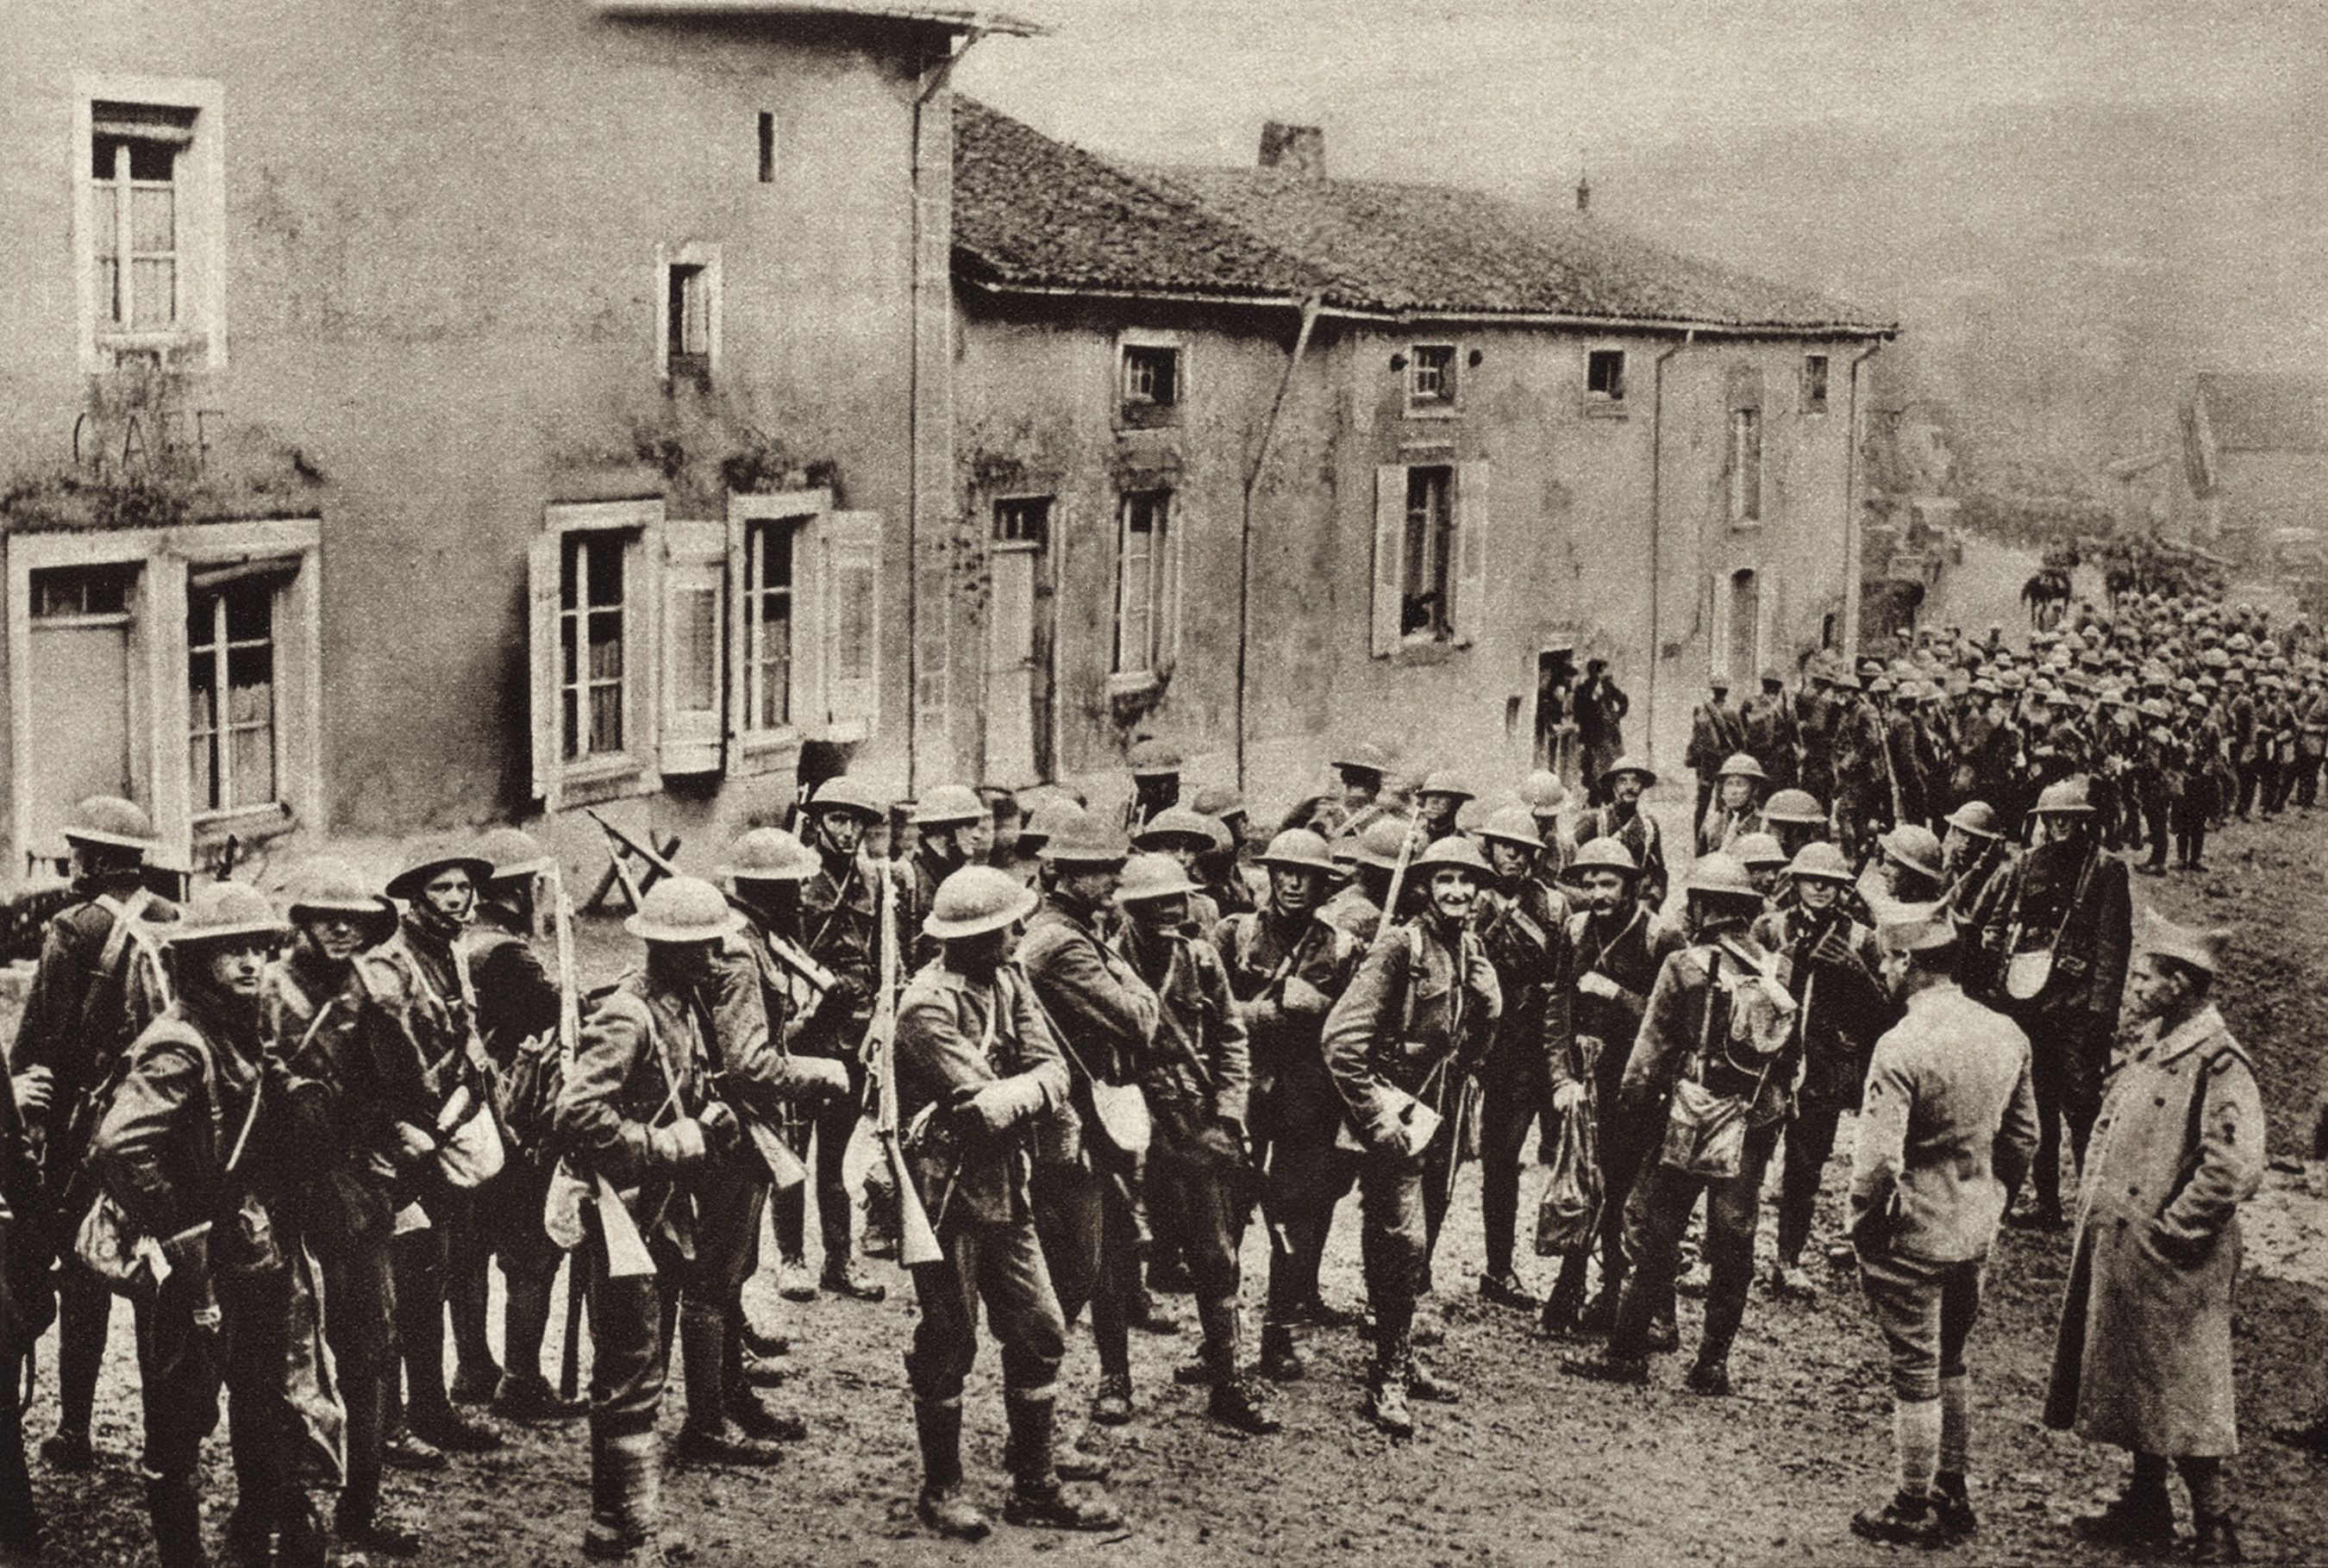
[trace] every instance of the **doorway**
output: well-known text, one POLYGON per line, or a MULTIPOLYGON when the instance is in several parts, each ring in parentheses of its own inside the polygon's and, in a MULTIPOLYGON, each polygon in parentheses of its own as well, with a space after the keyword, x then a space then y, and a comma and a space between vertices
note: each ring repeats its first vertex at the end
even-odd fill
POLYGON ((1018 788, 1054 777, 1053 657, 1055 625, 1051 549, 1053 500, 1046 496, 1005 498, 995 502, 989 614, 985 776, 990 782, 1018 788))
POLYGON ((1537 656, 1535 718, 1533 753, 1535 767, 1550 770, 1570 785, 1577 783, 1581 762, 1572 699, 1577 674, 1572 646, 1542 650, 1537 656))
POLYGON ((138 571, 133 565, 35 568, 30 577, 28 734, 39 738, 41 764, 24 774, 31 785, 19 826, 20 838, 35 859, 62 852, 61 830, 74 804, 95 793, 137 799, 132 760, 132 613, 138 571))

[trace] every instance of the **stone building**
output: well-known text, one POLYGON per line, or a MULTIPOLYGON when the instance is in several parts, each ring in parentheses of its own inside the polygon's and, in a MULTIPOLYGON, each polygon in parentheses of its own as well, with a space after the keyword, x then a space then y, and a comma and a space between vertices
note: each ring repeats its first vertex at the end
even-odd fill
POLYGON ((2305 376, 2253 372, 2205 372, 2195 376, 2180 411, 2184 460, 2175 510, 2192 541, 2258 559, 2292 553, 2316 554, 2328 537, 2328 381, 2305 376))

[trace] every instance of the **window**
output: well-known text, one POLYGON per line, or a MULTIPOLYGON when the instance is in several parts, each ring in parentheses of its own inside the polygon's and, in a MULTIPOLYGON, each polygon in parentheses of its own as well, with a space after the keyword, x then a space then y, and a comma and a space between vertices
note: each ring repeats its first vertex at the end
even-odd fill
POLYGON ((268 804, 276 800, 275 661, 272 584, 263 580, 244 580, 215 589, 193 589, 189 594, 187 629, 191 793, 196 816, 268 804))
POLYGON ((1029 544, 1040 549, 1047 544, 1053 501, 1050 496, 1006 498, 994 502, 994 539, 998 544, 1029 544))
POLYGON ((1626 397, 1626 352, 1615 350, 1594 350, 1587 352, 1586 395, 1589 401, 1602 404, 1621 404, 1626 397))
POLYGON ((1169 666, 1175 627, 1177 576, 1170 530, 1171 493, 1163 489, 1126 493, 1120 507, 1119 576, 1114 662, 1116 674, 1160 676, 1169 666))
POLYGON ((745 585, 742 595, 744 616, 739 631, 744 645, 746 729, 765 731, 781 728, 790 721, 792 649, 793 617, 793 523, 789 520, 758 520, 747 526, 745 585))
POLYGON ((109 564, 101 566, 50 568, 31 574, 32 615, 45 622, 78 621, 124 615, 129 611, 129 597, 136 583, 136 568, 131 565, 109 564))
POLYGON ((662 286, 656 331, 658 373, 668 388, 708 388, 718 369, 722 336, 721 270, 718 246, 692 243, 659 250, 658 269, 662 286))
POLYGON ((1445 642, 1451 634, 1449 602, 1454 528, 1451 466, 1417 466, 1407 469, 1405 524, 1403 550, 1400 632, 1403 638, 1445 642))
POLYGON ((1758 573, 1751 568, 1731 572, 1725 583, 1717 583, 1717 590, 1726 594, 1721 607, 1721 626, 1718 643, 1723 662, 1716 667, 1741 685, 1756 680, 1761 664, 1761 597, 1758 573))
POLYGON ((1178 351, 1173 347, 1135 346, 1124 349, 1122 399, 1129 404, 1174 405, 1178 400, 1178 351))
POLYGON ((1732 409, 1729 455, 1730 512, 1733 525, 1758 524, 1762 517, 1762 447, 1760 410, 1752 407, 1732 409))
POLYGON ((568 762, 624 751, 625 601, 624 538, 606 532, 574 532, 562 539, 559 613, 560 756, 568 762))
POLYGON ((1803 364, 1802 389, 1802 411, 1807 414, 1823 414, 1827 411, 1830 362, 1829 355, 1822 353, 1806 354, 1803 364))
POLYGON ((84 370, 103 372, 125 362, 175 367, 198 345, 210 367, 224 364, 223 296, 217 249, 224 217, 219 164, 221 91, 214 83, 156 81, 144 79, 83 79, 78 106, 76 156, 81 175, 74 202, 84 370))
POLYGON ((776 164, 776 129, 775 116, 770 111, 761 111, 757 116, 757 181, 763 183, 774 183, 776 164))
POLYGON ((1128 428, 1156 428, 1176 425, 1187 394, 1186 347, 1181 342, 1155 333, 1127 333, 1118 345, 1118 426, 1128 428))
POLYGON ((1456 406, 1458 384, 1457 348, 1451 344, 1417 344, 1412 347, 1409 362, 1408 401, 1411 408, 1450 409, 1456 406))

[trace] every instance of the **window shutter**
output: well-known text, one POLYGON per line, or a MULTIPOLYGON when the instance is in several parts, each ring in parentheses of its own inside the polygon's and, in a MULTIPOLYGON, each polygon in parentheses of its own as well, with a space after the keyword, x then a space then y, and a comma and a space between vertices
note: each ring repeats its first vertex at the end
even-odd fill
POLYGON ((879 596, 883 521, 877 512, 833 512, 821 519, 821 653, 824 700, 830 739, 860 739, 870 734, 878 716, 880 657, 879 596))
MULTIPOLYGON (((723 652, 728 698, 721 733, 729 773, 745 771, 746 750, 744 739, 750 688, 748 661, 750 643, 748 623, 749 521, 740 514, 731 500, 724 522, 726 643, 723 652)), ((762 115, 764 159, 771 133, 769 116, 762 115)))
POLYGON ((1471 644, 1487 628, 1487 559, 1491 512, 1490 465, 1483 461, 1459 465, 1456 474, 1454 551, 1457 562, 1450 627, 1455 643, 1471 644))
POLYGON ((1371 650, 1375 656, 1386 656, 1397 649, 1401 641, 1401 576, 1405 522, 1407 469, 1399 464, 1378 466, 1375 514, 1372 603, 1371 609, 1371 650))
MULTIPOLYGON (((153 727, 153 747, 147 771, 151 789, 150 810, 158 840, 153 859, 170 869, 192 868, 192 798, 189 749, 191 734, 188 693, 188 565, 182 557, 164 551, 149 559, 141 576, 140 631, 146 659, 146 672, 153 727)), ((133 690, 131 712, 136 713, 136 695, 133 690)))
POLYGON ((528 602, 529 712, 531 744, 532 795, 540 801, 546 812, 561 807, 562 737, 559 708, 559 604, 562 534, 546 531, 530 540, 528 550, 528 602))
POLYGON ((673 520, 663 527, 662 710, 660 716, 660 768, 665 775, 699 775, 718 772, 723 765, 727 659, 727 530, 720 522, 673 520))

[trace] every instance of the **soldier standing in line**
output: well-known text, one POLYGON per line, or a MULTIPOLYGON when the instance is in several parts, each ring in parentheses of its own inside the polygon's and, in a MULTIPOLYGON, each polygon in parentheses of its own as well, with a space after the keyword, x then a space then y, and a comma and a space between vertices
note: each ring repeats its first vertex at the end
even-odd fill
POLYGON ((494 1415, 522 1422, 567 1420, 583 1414, 586 1405, 559 1398, 540 1368, 561 1252, 549 1237, 542 1220, 555 1164, 549 1146, 551 1104, 540 1097, 553 1075, 544 1060, 563 1058, 559 1034, 561 998, 558 984, 530 944, 545 884, 557 874, 557 863, 532 836, 512 826, 483 834, 475 847, 493 867, 479 892, 476 920, 466 940, 477 1004, 478 1034, 493 1068, 496 1104, 509 1147, 503 1170, 477 1191, 476 1211, 504 1283, 502 1373, 491 1406, 494 1415), (524 1089, 521 1103, 512 1092, 524 1089))
MULTIPOLYGON (((156 938, 176 912, 143 885, 152 836, 151 820, 139 806, 115 796, 94 796, 79 803, 62 831, 72 859, 74 901, 50 919, 9 1061, 31 1145, 42 1175, 43 1206, 18 1218, 43 1236, 54 1259, 60 1412, 56 1431, 41 1445, 41 1456, 52 1469, 74 1473, 92 1468, 91 1416, 110 1323, 112 1292, 74 1256, 71 1238, 95 1196, 94 1173, 87 1169, 85 1152, 129 1046, 166 1001, 156 938)), ((43 1278, 18 1282, 20 1291, 48 1291, 43 1278)))
POLYGON ((1092 1420, 1105 1425, 1123 1425, 1133 1413, 1128 1330, 1145 1310, 1151 1328, 1178 1329, 1145 1297, 1140 1280, 1140 1220, 1134 1198, 1139 1157, 1094 1134, 1094 1084, 1129 1084, 1159 1019, 1156 995, 1107 942, 1103 929, 1130 850, 1121 831, 1082 812, 1056 830, 1044 854, 1048 887, 1018 946, 1017 961, 1059 1038, 1071 1084, 1066 1102, 1032 1122, 1031 1201, 1034 1222, 1065 1324, 1072 1326, 1088 1301, 1101 1377, 1092 1403, 1092 1420))
POLYGON ((1875 1541, 1936 1547, 1963 1540, 1976 1528, 1968 1492, 1972 1400, 1967 1346, 1978 1309, 1986 1256, 2001 1216, 2029 1165, 2036 1137, 2027 1039, 2009 1020, 1967 998, 1952 978, 1958 962, 1956 924, 1943 905, 1886 906, 1880 933, 1885 975, 1905 1014, 1876 1044, 1867 1078, 1850 1192, 1850 1231, 1864 1291, 1890 1351, 1897 1486, 1886 1505, 1854 1516, 1854 1534, 1875 1541))
POLYGON ((1360 742, 1340 753, 1332 764, 1341 791, 1338 796, 1306 800, 1284 821, 1283 827, 1304 827, 1330 841, 1364 831, 1373 822, 1389 813, 1390 808, 1381 798, 1392 759, 1384 748, 1371 742, 1360 742))
MULTIPOLYGON (((381 1508, 381 1469, 399 1364, 392 1272, 393 1222, 435 1159, 435 1105, 424 1090, 422 1047, 410 1032, 410 1000, 399 971, 369 954, 396 929, 397 909, 339 860, 317 858, 298 869, 290 887, 291 946, 262 977, 261 1003, 273 1050, 317 1098, 314 1114, 329 1132, 329 1156, 296 1195, 302 1233, 309 1238, 322 1268, 327 1332, 345 1414, 345 1478, 336 1510, 336 1535, 343 1546, 390 1558, 417 1554, 422 1537, 412 1523, 381 1508)), ((536 1201, 532 1216, 539 1230, 542 1206, 536 1201)))
POLYGON ((1035 896, 990 867, 967 867, 943 884, 925 921, 925 934, 940 943, 940 958, 910 981, 900 1001, 896 1039, 896 1090, 915 1182, 944 1257, 913 1271, 921 1310, 906 1359, 923 1469, 917 1512, 940 1535, 977 1540, 991 1531, 989 1518, 962 1494, 961 1392, 976 1355, 977 1319, 982 1302, 1001 1347, 1013 1484, 1003 1512, 1009 1523, 1100 1532, 1120 1527, 1123 1516, 1105 1498, 1061 1482, 1055 1463, 1056 1394, 1065 1330, 1036 1232, 1029 1191, 1027 1139, 1032 1121, 1066 1106, 1070 1083, 1058 1045, 1026 975, 1010 962, 1019 922, 1034 910, 1035 896))
POLYGON ((1570 801, 1570 793, 1556 775, 1545 769, 1530 773, 1521 788, 1520 798, 1528 810, 1544 847, 1532 874, 1550 889, 1558 893, 1568 865, 1573 856, 1576 845, 1561 825, 1560 815, 1570 801))
POLYGON ((1802 1066, 1784 1137, 1773 1285, 1781 1293, 1803 1297, 1816 1292, 1816 1281, 1800 1261, 1812 1230, 1821 1182, 1843 1111, 1858 1109, 1867 1058, 1875 1038, 1892 1020, 1879 991, 1874 933, 1851 918, 1842 903, 1853 878, 1841 852, 1830 844, 1814 843, 1798 854, 1787 872, 1795 892, 1790 907, 1764 914, 1751 927, 1752 941, 1781 957, 1786 986, 1796 1000, 1795 1032, 1802 1066))
POLYGON ((1483 1299, 1506 1306, 1532 1310, 1537 1304, 1514 1269, 1522 1151, 1531 1129, 1541 1120, 1548 1141, 1558 1125, 1554 1090, 1554 1064, 1566 1062, 1572 1049, 1573 954, 1569 939, 1570 909, 1566 897, 1535 879, 1530 872, 1543 849, 1525 808, 1513 805, 1495 812, 1479 830, 1493 878, 1480 895, 1472 923, 1497 975, 1503 1008, 1479 1076, 1482 1088, 1480 1131, 1481 1208, 1487 1257, 1478 1287, 1483 1299))
POLYGON ((1655 772, 1643 759, 1621 756, 1611 765, 1602 784, 1607 803, 1584 812, 1575 826, 1575 837, 1580 845, 1604 837, 1621 842, 1639 870, 1634 891, 1652 915, 1662 906, 1668 890, 1669 875, 1659 825, 1642 807, 1643 795, 1658 782, 1655 772))
POLYGON ((1586 1304, 1586 1253, 1568 1255, 1543 1314, 1547 1333, 1606 1332, 1614 1325, 1627 1269, 1622 1243, 1624 1208, 1647 1144, 1647 1127, 1632 1128, 1621 1107, 1619 1090, 1627 1059, 1663 959, 1676 944, 1634 894, 1638 870, 1623 844, 1604 838, 1583 844, 1571 866, 1571 880, 1581 900, 1567 926, 1576 991, 1571 1016, 1576 1047, 1570 1058, 1554 1065, 1554 1104, 1562 1114, 1589 1099, 1595 1122, 1602 1179, 1600 1290, 1586 1304))
POLYGON ((1740 714, 1745 736, 1741 748, 1759 761, 1773 790, 1793 788, 1797 783, 1798 765, 1798 736, 1795 705, 1785 690, 1783 672, 1774 667, 1761 671, 1760 693, 1747 699, 1740 714))
POLYGON ((161 1568, 198 1568, 205 1560, 200 1510, 202 1440, 215 1428, 221 1387, 230 1399, 230 1438, 238 1488, 227 1540, 239 1558, 319 1568, 328 1556, 326 1535, 309 1493, 339 1486, 342 1411, 319 1374, 327 1361, 320 1339, 321 1300, 287 1197, 313 1141, 297 1136, 289 1075, 269 1053, 260 1000, 263 972, 285 930, 264 896, 224 882, 203 888, 169 931, 169 967, 175 1000, 129 1048, 129 1065, 91 1140, 90 1159, 128 1234, 153 1239, 168 1265, 166 1275, 135 1296, 145 1429, 142 1465, 152 1528, 161 1568))
POLYGON ((1984 801, 1974 799, 1962 803, 1945 820, 1946 832, 1942 840, 1942 871, 1951 909, 1960 914, 1975 907, 1986 883, 2011 853, 1993 809, 1984 801))
POLYGON ((2173 709, 2162 697, 2145 698, 2139 711, 2144 726, 2126 779, 2142 818, 2149 853, 2147 859, 2136 869, 2148 875, 2164 875, 2168 868, 2172 832, 2172 818, 2177 799, 2187 784, 2187 758, 2173 728, 2173 709))
POLYGON ((1624 751, 1623 722, 1629 711, 1629 698, 1608 673, 1609 662, 1604 656, 1588 659, 1586 678, 1576 689, 1572 704, 1582 749, 1582 775, 1588 785, 1590 804, 1601 805, 1609 799, 1610 775, 1624 751))
POLYGON ((991 818, 975 792, 966 785, 943 784, 925 792, 910 808, 910 823, 915 831, 915 848, 904 863, 899 911, 901 923, 907 930, 909 969, 925 964, 935 957, 936 943, 918 931, 939 886, 954 872, 968 865, 986 865, 991 845, 991 818))
POLYGON ((1202 859, 1230 849, 1227 831, 1216 821, 1185 807, 1172 806, 1159 812, 1131 833, 1131 848, 1138 852, 1161 854, 1176 862, 1191 882, 1192 891, 1188 898, 1188 930, 1193 935, 1208 936, 1223 914, 1221 906, 1210 895, 1195 888, 1202 859))
MULTIPOLYGON (((29 1231, 39 1223, 42 1201, 38 1162, 25 1131, 14 1077, 0 1072, 0 1361, 16 1367, 38 1339, 51 1314, 44 1284, 34 1272, 44 1266, 42 1242, 29 1231)), ((37 1561, 41 1553, 40 1520, 23 1448, 21 1401, 0 1399, 0 1561, 37 1561)))
POLYGON ((1631 1268, 1605 1352, 1596 1357, 1567 1357, 1562 1366, 1574 1375, 1616 1383, 1646 1383, 1652 1322, 1675 1289, 1683 1233, 1701 1195, 1708 1200, 1704 1254, 1712 1271, 1701 1345, 1686 1385, 1694 1393, 1720 1397, 1732 1392, 1728 1355, 1742 1320, 1750 1290, 1762 1178, 1781 1134, 1795 1062, 1791 998, 1779 1006, 1755 953, 1742 941, 1762 902, 1740 865, 1717 854, 1700 859, 1687 884, 1693 939, 1662 965, 1628 1061, 1619 1094, 1624 1112, 1638 1123, 1647 1122, 1657 1101, 1671 1093, 1676 1110, 1738 1100, 1743 1132, 1728 1150, 1667 1135, 1662 1149, 1647 1159, 1626 1205, 1625 1253, 1631 1268))
POLYGON ((1327 1071, 1320 1044, 1326 1013, 1346 986, 1361 948, 1357 938, 1326 919, 1321 909, 1332 866, 1324 840, 1297 828, 1277 835, 1259 861, 1270 878, 1269 897, 1259 911, 1225 917, 1214 938, 1246 1025, 1254 1065, 1254 1138, 1266 1150, 1267 1178, 1263 1207, 1271 1229, 1270 1267, 1260 1363, 1263 1374, 1281 1382, 1299 1379, 1307 1368, 1293 1329, 1316 1319, 1319 1274, 1336 1207, 1356 1180, 1355 1163, 1336 1143, 1343 1121, 1341 1103, 1327 1071))
POLYGON ((1748 749, 1744 722, 1740 712, 1728 705, 1730 677, 1718 671, 1709 678, 1710 698, 1693 710, 1691 732, 1683 760, 1696 776, 1696 787, 1691 815, 1693 824, 1704 822, 1727 759, 1748 749))
POLYGON ((1782 789, 1772 795, 1762 810, 1763 827, 1776 838, 1789 861, 1809 842, 1827 840, 1831 825, 1828 812, 1817 798, 1805 789, 1782 789))
POLYGON ((1422 825, 1425 845, 1460 832, 1459 815, 1462 805, 1475 798, 1474 791, 1450 770, 1438 769, 1424 776, 1416 793, 1416 814, 1422 825))
POLYGON ((2308 813, 2315 808, 2324 758, 2328 760, 2328 690, 2316 673, 2305 676, 2300 695, 2295 702, 2297 733, 2295 800, 2299 809, 2308 813))
POLYGON ((2235 799, 2231 808, 2242 822, 2248 820, 2261 778, 2257 704, 2241 671, 2234 668, 2223 678, 2229 695, 2226 705, 2228 746, 2237 781, 2235 799))
POLYGON ((1187 934, 1188 901, 1195 889, 1184 869, 1166 855, 1143 854, 1128 860, 1113 899, 1126 917, 1114 946, 1159 1000, 1158 1026, 1135 1056, 1136 1078, 1153 1118, 1153 1139, 1143 1175, 1152 1209, 1174 1216, 1202 1329, 1201 1359, 1210 1385, 1208 1409, 1215 1419, 1239 1431, 1267 1434, 1281 1424, 1242 1370, 1239 1253, 1256 1191, 1245 1132, 1252 1066, 1244 1024, 1216 950, 1187 934))
MULTIPOLYGON (((1759 762, 1749 754, 1740 752, 1724 758, 1713 778, 1712 798, 1696 818, 1694 853, 1730 852, 1737 839, 1764 831, 1760 798, 1768 780, 1759 762)), ((1704 793, 1704 781, 1701 780, 1701 793, 1704 793)))
POLYGON ((2211 999, 2226 955, 2226 934, 2192 931, 2156 919, 2134 976, 2132 1011, 2142 1027, 2098 1117, 2079 1202, 2070 1279, 2044 1413, 2047 1426, 2132 1452, 2132 1470, 2123 1494, 2103 1511, 2075 1522, 2080 1535, 2128 1549, 2153 1550, 2173 1544, 2176 1532, 2166 1485, 2170 1460, 2188 1488, 2195 1528, 2192 1561, 2213 1563, 2242 1560, 2223 1465, 2237 1451, 2232 1300, 2239 1258, 2239 1210, 2259 1188, 2265 1171, 2264 1112, 2248 1058, 2211 999))
MULTIPOLYGON (((446 1304, 452 1302, 459 1390, 464 1403, 486 1403, 498 1387, 500 1371, 485 1338, 483 1274, 489 1260, 476 1238, 476 1215, 470 1196, 433 1177, 418 1185, 416 1201, 426 1224, 400 1230, 394 1242, 395 1292, 406 1391, 391 1415, 388 1460, 407 1469, 441 1469, 445 1451, 487 1452, 504 1446, 499 1433, 456 1413, 443 1371, 446 1304)), ((424 844, 387 885, 387 893, 406 905, 396 934, 375 951, 400 977, 399 993, 410 1000, 413 1033, 424 1051, 422 1095, 442 1109, 459 1088, 483 1094, 484 1053, 476 1040, 475 998, 462 939, 474 920, 477 889, 491 874, 491 863, 468 849, 442 841, 424 844)), ((419 1123, 434 1125, 435 1110, 419 1123)))
POLYGON ((1126 756, 1135 791, 1126 808, 1125 829, 1134 837, 1159 813, 1179 805, 1183 761, 1176 747, 1153 737, 1135 741, 1126 756))
POLYGON ((1385 923, 1324 1024, 1321 1050, 1360 1141, 1364 1273, 1375 1320, 1375 1355, 1366 1408, 1372 1421, 1396 1437, 1413 1431, 1408 1396, 1446 1401, 1457 1394, 1417 1360, 1411 1338, 1416 1298, 1429 1265, 1432 1209, 1444 1205, 1429 1191, 1451 1165, 1453 1128, 1441 1120, 1434 1132, 1425 1132, 1421 1113, 1481 1059, 1502 1007, 1494 970, 1468 925, 1485 877, 1485 863, 1465 840, 1449 840, 1418 855, 1411 868, 1426 890, 1425 911, 1408 924, 1385 923))
POLYGON ((1836 782, 1834 745, 1843 697, 1836 688, 1836 671, 1821 658, 1807 666, 1807 683, 1797 693, 1795 733, 1798 767, 1795 785, 1823 803, 1834 800, 1836 782))
POLYGON ((2057 1230, 2066 1224, 2059 1197, 2060 1143, 2064 1128, 2079 1169, 2108 1068, 2131 949, 2130 878, 2125 862, 2103 850, 2088 829, 2091 810, 2079 780, 2051 785, 2032 811, 2039 824, 2037 843, 1992 880, 1971 920, 1984 953, 1976 992, 2014 1019, 2031 1038, 2041 1133, 2034 1173, 2035 1210, 2029 1223, 2057 1230))
MULTIPOLYGON (((1390 894, 1390 882, 1404 851, 1412 848, 1413 827, 1407 819, 1385 817, 1372 823, 1357 836, 1352 847, 1352 879, 1328 899, 1319 913, 1326 921, 1350 934, 1363 949, 1370 946, 1387 917, 1384 906, 1390 894)), ((1407 896, 1401 900, 1413 907, 1407 896)))
POLYGON ((1225 915, 1252 911, 1257 905, 1257 892, 1266 887, 1266 879, 1253 860, 1250 814, 1239 792, 1227 786, 1209 785, 1197 793, 1194 810, 1217 825, 1227 834, 1227 845, 1199 855, 1194 878, 1225 915))

